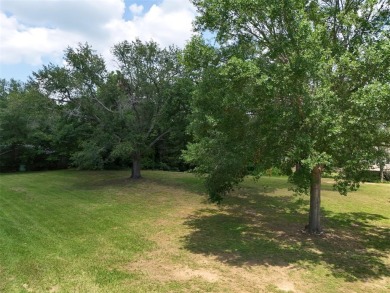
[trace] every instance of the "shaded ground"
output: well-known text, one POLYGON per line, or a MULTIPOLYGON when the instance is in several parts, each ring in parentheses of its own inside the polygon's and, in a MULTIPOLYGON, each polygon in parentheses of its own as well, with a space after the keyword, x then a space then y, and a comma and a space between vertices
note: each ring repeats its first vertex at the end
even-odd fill
POLYGON ((324 262, 334 276, 348 281, 365 280, 390 276, 390 268, 386 260, 390 252, 390 228, 369 224, 374 220, 389 219, 381 215, 361 212, 339 213, 323 210, 325 217, 326 233, 321 236, 312 236, 302 233, 307 217, 301 207, 308 205, 306 200, 299 200, 286 196, 274 197, 247 191, 244 195, 236 196, 223 206, 221 211, 206 209, 200 210, 189 218, 186 223, 194 232, 185 237, 185 247, 193 252, 216 256, 219 261, 235 266, 258 265, 283 267, 301 263, 310 264, 320 264, 324 262))
POLYGON ((390 185, 368 184, 351 197, 342 197, 331 191, 330 184, 325 186, 323 197, 325 235, 314 237, 301 232, 307 221, 308 197, 293 197, 284 178, 262 178, 259 183, 248 181, 219 206, 207 203, 201 181, 190 174, 144 171, 144 179, 137 181, 128 180, 129 172, 92 172, 58 171, 0 176, 0 292, 275 292, 352 292, 390 292, 390 185))

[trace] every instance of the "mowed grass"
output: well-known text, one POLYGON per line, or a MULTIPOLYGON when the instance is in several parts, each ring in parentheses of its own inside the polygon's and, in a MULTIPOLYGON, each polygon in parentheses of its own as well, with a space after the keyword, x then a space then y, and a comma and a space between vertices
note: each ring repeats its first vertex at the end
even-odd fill
POLYGON ((322 199, 325 235, 311 237, 301 230, 307 222, 308 196, 293 196, 284 177, 265 177, 256 182, 249 179, 219 206, 208 203, 201 180, 187 173, 143 171, 144 178, 138 181, 129 180, 129 171, 105 171, 97 172, 67 170, 49 172, 6 174, 0 175, 0 292, 330 292, 390 292, 390 184, 364 184, 359 191, 344 197, 331 190, 331 179, 324 179, 322 199))

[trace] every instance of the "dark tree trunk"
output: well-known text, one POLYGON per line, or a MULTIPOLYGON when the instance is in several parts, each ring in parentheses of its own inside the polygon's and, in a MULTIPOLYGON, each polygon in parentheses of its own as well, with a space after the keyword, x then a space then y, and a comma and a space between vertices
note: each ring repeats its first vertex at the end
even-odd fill
POLYGON ((132 169, 131 178, 134 179, 140 179, 141 177, 141 156, 139 152, 134 152, 132 156, 132 169))
POLYGON ((13 154, 13 162, 11 162, 12 167, 10 168, 14 169, 11 171, 18 171, 19 169, 20 162, 19 157, 19 149, 17 144, 13 144, 12 146, 13 154))
POLYGON ((310 234, 318 234, 322 232, 321 223, 320 203, 321 201, 320 195, 321 189, 321 166, 317 165, 312 169, 311 174, 310 200, 309 223, 307 229, 310 234))
POLYGON ((295 165, 295 171, 298 172, 301 170, 301 166, 302 167, 300 162, 297 162, 295 165))

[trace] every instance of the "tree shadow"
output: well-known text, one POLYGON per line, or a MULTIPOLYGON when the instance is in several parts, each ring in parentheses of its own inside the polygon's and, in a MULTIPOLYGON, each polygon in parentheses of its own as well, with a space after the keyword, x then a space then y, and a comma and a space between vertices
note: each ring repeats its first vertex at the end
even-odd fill
POLYGON ((102 172, 100 171, 76 171, 79 172, 83 172, 83 176, 80 176, 80 179, 73 182, 70 187, 79 190, 97 190, 114 187, 115 188, 144 186, 157 184, 169 188, 178 188, 186 191, 204 196, 206 192, 202 178, 196 177, 191 174, 182 172, 156 171, 149 170, 144 172, 142 177, 138 179, 129 178, 130 174, 124 174, 123 172, 107 171, 102 172))
POLYGON ((281 266, 297 265, 302 266, 308 266, 325 263, 335 277, 342 278, 348 281, 363 280, 390 276, 390 269, 384 261, 390 251, 390 228, 376 226, 371 222, 387 218, 381 215, 360 212, 356 213, 335 213, 323 210, 326 220, 326 233, 319 236, 314 236, 303 233, 302 229, 307 222, 307 211, 308 199, 300 197, 288 196, 270 196, 257 192, 253 189, 240 190, 224 202, 220 210, 210 209, 203 209, 190 216, 185 223, 193 231, 183 239, 184 248, 192 252, 216 257, 219 261, 234 266, 258 265, 281 266))
MULTIPOLYGON (((336 213, 323 209, 325 234, 320 236, 312 236, 302 232, 303 227, 307 224, 308 216, 307 211, 308 197, 297 197, 289 195, 266 195, 278 190, 277 186, 253 186, 249 185, 237 189, 218 209, 212 207, 199 210, 188 218, 185 223, 193 231, 183 239, 184 248, 192 252, 214 256, 220 261, 233 266, 259 265, 280 266, 287 266, 294 265, 301 266, 325 263, 334 276, 349 281, 362 280, 390 276, 390 268, 386 264, 384 260, 390 252, 390 228, 377 226, 372 222, 388 219, 382 215, 362 212, 348 213, 336 213)), ((111 187, 146 186, 150 184, 157 184, 170 188, 178 188, 184 191, 204 196, 205 190, 201 179, 191 176, 158 174, 154 176, 150 174, 139 180, 133 180, 123 176, 96 177, 91 173, 91 180, 75 182, 73 188, 96 189, 111 187)))

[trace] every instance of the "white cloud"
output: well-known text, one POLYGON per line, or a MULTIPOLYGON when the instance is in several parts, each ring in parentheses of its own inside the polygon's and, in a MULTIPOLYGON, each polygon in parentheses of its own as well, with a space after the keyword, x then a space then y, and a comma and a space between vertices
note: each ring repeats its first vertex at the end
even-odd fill
POLYGON ((129 6, 129 8, 130 12, 131 12, 135 15, 141 14, 142 13, 144 8, 143 5, 141 5, 133 4, 129 6))
POLYGON ((1 9, 13 15, 19 22, 28 26, 56 28, 62 30, 74 32, 92 34, 99 31, 101 25, 113 19, 121 18, 125 8, 123 0, 80 0, 82 1, 73 0, 2 0, 2 4, 1 9))
POLYGON ((27 63, 36 65, 48 59, 53 60, 59 60, 67 46, 76 46, 78 42, 88 42, 100 53, 108 59, 110 58, 110 49, 114 44, 124 40, 133 40, 137 37, 143 40, 154 40, 164 46, 175 44, 182 47, 191 36, 192 24, 195 14, 195 10, 189 0, 163 0, 160 4, 151 6, 149 10, 145 11, 143 6, 134 4, 128 7, 134 16, 132 20, 124 20, 125 6, 124 0, 34 0, 25 1, 21 0, 1 0, 0 21, 0 63, 5 64, 27 63))
POLYGON ((76 44, 78 35, 56 29, 50 29, 39 27, 28 27, 19 23, 14 17, 8 17, 4 14, 0 13, 1 36, 0 53, 0 63, 10 64, 23 62, 33 65, 41 64, 44 56, 50 55, 54 58, 56 58, 63 53, 61 52, 66 48, 67 44, 76 44))
POLYGON ((195 10, 189 1, 177 0, 165 0, 159 5, 153 5, 148 12, 141 17, 134 18, 134 23, 138 30, 139 35, 141 39, 153 39, 165 46, 174 43, 179 46, 183 46, 190 37, 191 36, 192 24, 195 14, 195 10))

